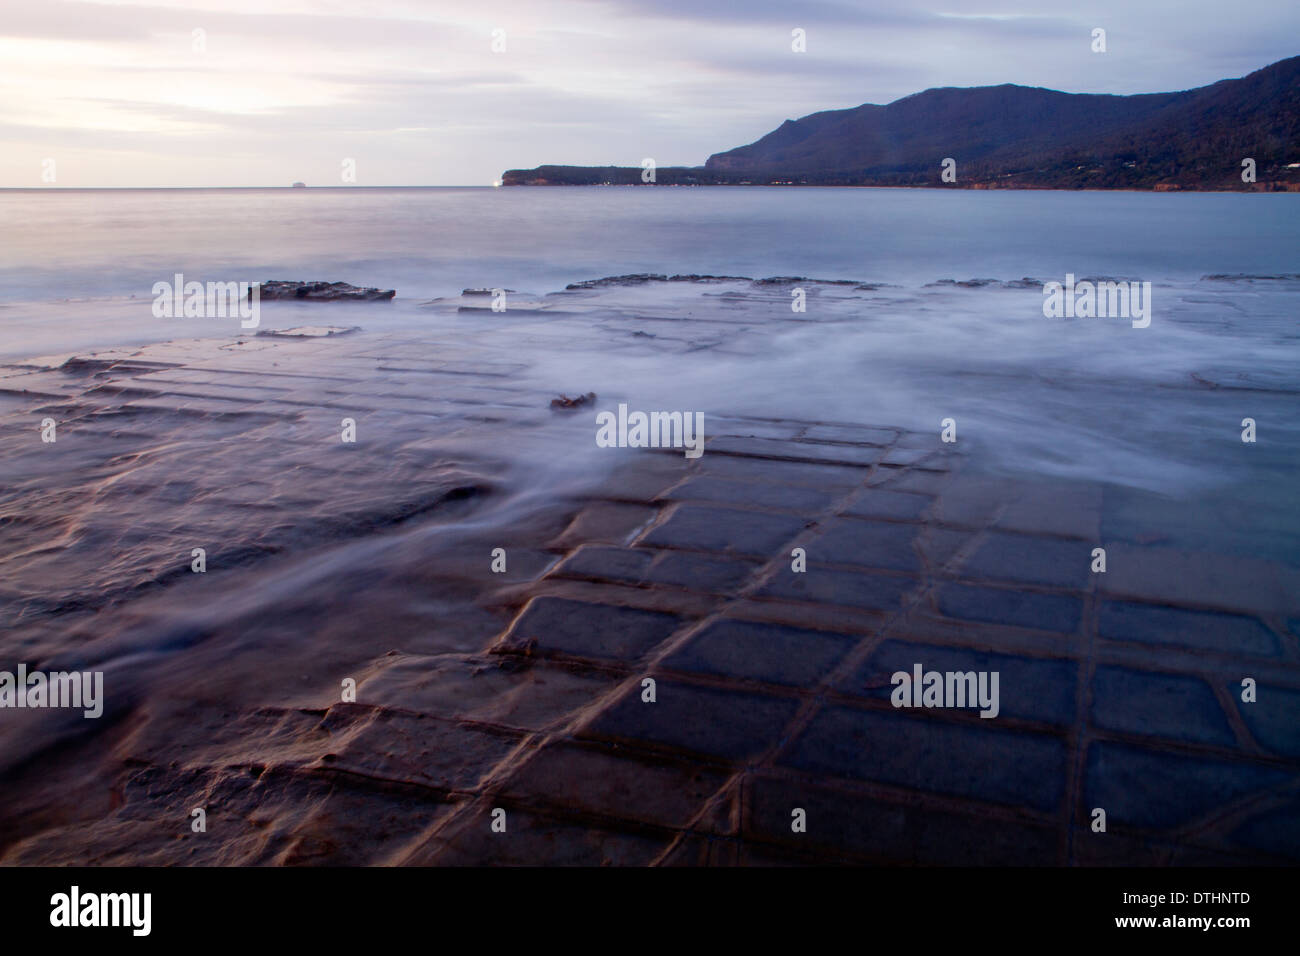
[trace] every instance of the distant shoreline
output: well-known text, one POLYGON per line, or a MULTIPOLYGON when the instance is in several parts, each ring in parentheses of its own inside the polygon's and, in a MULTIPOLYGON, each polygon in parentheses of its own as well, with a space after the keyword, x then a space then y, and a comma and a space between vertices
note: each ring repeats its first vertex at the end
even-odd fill
POLYGON ((128 186, 106 187, 81 186, 77 187, 49 186, 25 187, 0 186, 0 192, 120 192, 165 191, 277 191, 300 193, 306 190, 322 191, 389 190, 466 189, 483 189, 490 190, 496 188, 490 184, 475 184, 471 185, 384 185, 362 186, 355 185, 333 186, 306 186, 302 187, 286 186, 128 186))
POLYGON ((59 186, 25 187, 0 186, 0 193, 173 192, 225 191, 263 192, 270 191, 300 193, 308 191, 461 190, 493 191, 506 188, 612 188, 635 189, 650 187, 668 188, 785 189, 833 189, 989 192, 1038 192, 1173 193, 1280 194, 1300 192, 1300 184, 1277 184, 1284 188, 1267 188, 1275 184, 1257 183, 1254 188, 1235 188, 1200 186, 1169 188, 1123 186, 1119 187, 1018 186, 1010 187, 953 184, 937 185, 826 184, 764 183, 711 183, 703 184, 681 183, 510 183, 499 185, 401 185, 293 187, 289 186, 137 186, 115 187, 65 187, 59 186))
POLYGON ((1168 186, 1160 185, 1148 187, 1129 186, 1103 187, 1036 186, 1026 185, 1011 186, 946 184, 941 186, 932 184, 904 185, 864 184, 777 183, 748 183, 709 183, 705 184, 683 183, 632 184, 628 183, 505 183, 502 188, 638 188, 642 185, 677 188, 850 189, 912 190, 985 192, 1072 192, 1143 193, 1180 193, 1279 194, 1300 192, 1300 183, 1253 183, 1254 188, 1235 188, 1208 186, 1168 186))

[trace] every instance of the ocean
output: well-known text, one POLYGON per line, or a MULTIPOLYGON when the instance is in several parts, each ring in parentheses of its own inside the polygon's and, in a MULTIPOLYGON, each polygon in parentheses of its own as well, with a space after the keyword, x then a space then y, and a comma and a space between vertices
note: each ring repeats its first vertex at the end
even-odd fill
POLYGON ((1066 273, 1131 274, 1162 282, 1195 280, 1206 274, 1295 272, 1300 265, 1300 198, 1285 194, 1256 194, 701 187, 479 188, 382 189, 0 190, 0 302, 146 294, 154 279, 176 272, 300 276, 328 273, 362 284, 397 288, 400 297, 413 299, 453 293, 466 286, 505 286, 546 290, 580 279, 635 272, 801 275, 917 285, 946 278, 1056 276, 1066 273))
MULTIPOLYGON (((999 467, 1117 482, 1159 494, 1261 494, 1272 509, 1288 503, 1300 426, 1294 413, 1300 358, 1300 199, 1297 195, 875 189, 630 187, 0 191, 0 358, 17 358, 216 334, 237 336, 241 329, 204 320, 155 318, 150 311, 152 284, 180 274, 200 281, 339 280, 398 291, 388 306, 265 307, 264 328, 318 321, 324 316, 378 332, 418 329, 439 322, 421 303, 479 287, 546 296, 579 281, 635 273, 858 280, 879 287, 855 309, 824 316, 772 306, 744 331, 764 341, 743 353, 713 347, 685 355, 609 354, 601 336, 580 326, 558 347, 521 338, 513 350, 565 388, 634 392, 645 405, 713 409, 935 429, 948 416, 999 467), (1042 285, 1070 276, 1150 283, 1152 320, 1142 329, 1122 318, 1046 318, 1042 285), (1240 435, 1244 417, 1257 420, 1258 441, 1242 456, 1240 435)), ((473 333, 510 316, 475 320, 473 333)))

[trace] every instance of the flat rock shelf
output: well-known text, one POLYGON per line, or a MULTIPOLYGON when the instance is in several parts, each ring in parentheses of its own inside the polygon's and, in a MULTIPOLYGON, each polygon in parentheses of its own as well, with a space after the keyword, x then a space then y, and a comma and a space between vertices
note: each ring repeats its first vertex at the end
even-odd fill
POLYGON ((980 473, 955 446, 893 425, 709 414, 705 451, 593 448, 591 416, 618 396, 562 416, 548 407, 557 392, 585 385, 530 377, 525 362, 435 333, 325 335, 298 331, 238 341, 199 340, 29 361, 0 369, 4 660, 105 671, 106 715, 97 721, 13 711, 0 727, 0 862, 7 864, 710 864, 847 863, 1064 865, 1294 863, 1300 860, 1300 581, 1293 566, 1193 550, 1174 542, 1108 543, 1109 573, 1088 571, 1102 528, 1134 520, 1124 490, 1080 480, 1019 481, 980 473), (919 664, 942 671, 998 671, 1001 713, 892 706, 891 675, 919 664), (580 443, 603 467, 533 499, 517 481, 561 442, 580 443), (207 833, 190 832, 192 808, 207 808, 207 833), (1242 678, 1256 680, 1260 704, 1242 703, 1242 678), (39 422, 57 421, 57 442, 39 442, 39 422), (193 573, 191 549, 206 549, 206 573, 193 573), (357 441, 339 440, 343 418, 357 423, 357 441), (1090 828, 1096 807, 1107 810, 1106 833, 1090 828), (506 810, 507 833, 492 832, 494 809, 506 810), (794 810, 806 811, 806 832, 791 829, 794 810))

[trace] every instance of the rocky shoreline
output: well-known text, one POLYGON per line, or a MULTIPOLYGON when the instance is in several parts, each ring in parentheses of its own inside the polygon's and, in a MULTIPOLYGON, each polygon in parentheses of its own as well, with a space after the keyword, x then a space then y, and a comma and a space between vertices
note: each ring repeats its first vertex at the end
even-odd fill
MULTIPOLYGON (((102 670, 106 711, 99 721, 9 710, 0 722, 6 800, 0 810, 0 861, 10 865, 749 864, 1095 865, 1295 863, 1300 686, 1300 571, 1281 560, 1239 557, 1169 535, 1136 492, 1104 481, 990 474, 958 443, 886 420, 757 415, 741 402, 709 410, 703 456, 686 459, 678 449, 596 448, 592 416, 629 399, 616 388, 586 389, 582 362, 547 368, 540 343, 571 351, 588 335, 681 362, 718 331, 713 354, 742 356, 772 289, 792 322, 782 279, 640 275, 577 283, 499 316, 460 313, 468 295, 425 305, 440 321, 403 332, 213 338, 34 359, 0 369, 6 558, 3 657, 43 668, 102 670), (891 705, 891 674, 923 667, 1001 674, 999 713, 891 705), (36 422, 56 420, 58 441, 42 444, 36 422), (1089 571, 1097 545, 1107 548, 1107 573, 1089 571), (1258 682, 1257 703, 1242 702, 1242 676, 1258 682), (193 809, 207 810, 207 832, 190 830, 193 809), (1108 831, 1093 831, 1094 807, 1107 809, 1108 831), (579 406, 558 415, 556 394, 579 406)), ((823 309, 862 307, 861 283, 823 285, 823 309)))

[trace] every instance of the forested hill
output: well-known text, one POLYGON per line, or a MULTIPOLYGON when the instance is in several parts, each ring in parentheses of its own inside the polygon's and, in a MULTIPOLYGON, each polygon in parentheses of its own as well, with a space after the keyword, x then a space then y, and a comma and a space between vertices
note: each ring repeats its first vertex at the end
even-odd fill
MULTIPOLYGON (((785 123, 756 142, 712 155, 702 167, 665 167, 655 170, 655 184, 770 184, 1056 188, 1300 189, 1300 139, 1300 56, 1278 62, 1247 76, 1188 91, 1124 96, 1068 93, 1013 85, 932 89, 889 103, 816 113, 785 123), (1242 182, 1242 160, 1254 159, 1256 184, 1242 182), (955 183, 943 181, 943 159, 954 160, 955 183)), ((505 185, 642 184, 641 167, 542 166, 532 170, 510 170, 502 177, 505 185)))

